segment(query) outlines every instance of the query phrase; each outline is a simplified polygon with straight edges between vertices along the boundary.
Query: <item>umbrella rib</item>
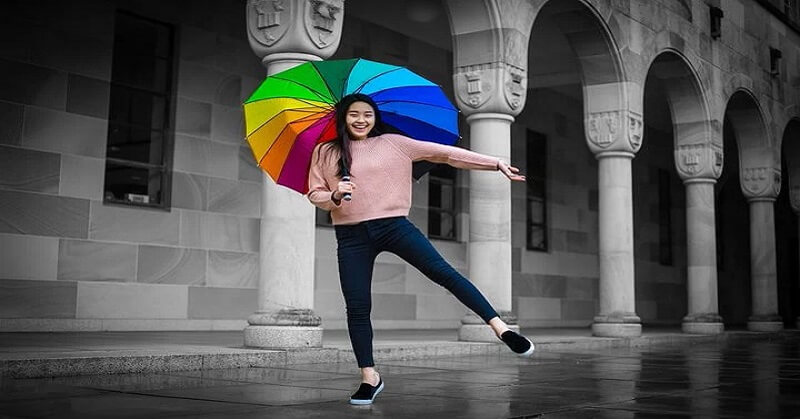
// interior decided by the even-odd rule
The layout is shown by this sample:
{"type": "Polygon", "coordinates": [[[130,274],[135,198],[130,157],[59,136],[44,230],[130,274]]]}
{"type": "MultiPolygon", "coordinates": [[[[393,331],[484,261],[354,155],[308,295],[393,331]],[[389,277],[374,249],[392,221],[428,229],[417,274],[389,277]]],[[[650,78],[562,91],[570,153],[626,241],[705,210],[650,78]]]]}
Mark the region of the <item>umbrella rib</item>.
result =
{"type": "MultiPolygon", "coordinates": [[[[276,79],[281,80],[297,84],[298,85],[307,89],[315,94],[319,97],[321,101],[330,102],[333,98],[322,96],[321,92],[296,80],[275,76],[270,76],[276,79]]],[[[330,89],[329,85],[328,87],[329,91],[330,89]]],[[[325,81],[323,77],[323,82],[325,81]]],[[[327,87],[327,82],[326,85],[327,87]]]]}
{"type": "MultiPolygon", "coordinates": [[[[309,113],[309,115],[307,115],[285,124],[281,131],[276,137],[277,138],[285,131],[286,127],[292,123],[297,122],[304,121],[317,115],[323,112],[317,112],[315,113],[309,113]]],[[[282,111],[274,116],[276,117],[286,111],[282,111]]],[[[270,150],[272,146],[270,146],[265,153],[266,154],[270,150]]],[[[259,128],[259,129],[265,125],[266,124],[262,124],[259,128]]],[[[258,130],[254,130],[253,133],[254,133],[258,130]]]]}
{"type": "MultiPolygon", "coordinates": [[[[277,140],[288,128],[291,124],[305,120],[317,114],[313,114],[297,120],[288,123],[282,128],[280,133],[276,136],[276,140],[269,146],[262,157],[259,161],[259,166],[266,157],[277,142],[277,140]]],[[[323,112],[319,112],[318,114],[323,112]]],[[[313,121],[312,123],[311,125],[313,125],[313,121]]]]}
{"type": "Polygon", "coordinates": [[[251,134],[261,129],[266,125],[279,116],[285,112],[291,111],[300,112],[304,112],[308,114],[308,115],[302,117],[297,120],[302,120],[308,117],[322,112],[310,111],[312,110],[306,111],[305,108],[296,108],[294,109],[286,109],[279,112],[274,115],[269,119],[251,131],[251,134]]]}
{"type": "Polygon", "coordinates": [[[331,109],[322,107],[305,101],[301,99],[297,99],[307,104],[311,107],[310,108],[316,108],[322,110],[317,112],[313,111],[304,111],[309,108],[299,108],[285,109],[277,113],[254,129],[252,132],[254,132],[262,128],[262,127],[270,122],[279,115],[287,111],[302,111],[311,113],[330,112],[331,109]]]}
{"type": "MultiPolygon", "coordinates": [[[[384,113],[395,115],[401,118],[411,119],[418,122],[429,126],[441,131],[448,132],[452,132],[447,129],[441,127],[432,123],[419,119],[400,113],[389,111],[380,111],[384,113]]],[[[457,135],[457,133],[453,133],[455,134],[457,135]]]]}
{"type": "MultiPolygon", "coordinates": [[[[298,141],[294,141],[291,146],[287,155],[287,160],[290,154],[291,155],[293,150],[295,150],[295,147],[298,147],[298,141]]],[[[283,164],[278,175],[278,179],[279,178],[284,174],[284,170],[287,168],[283,164]]],[[[332,121],[327,121],[323,127],[322,132],[324,132],[326,126],[332,121]]],[[[317,123],[315,122],[310,125],[310,126],[305,129],[307,129],[312,128],[310,127],[317,123]]],[[[313,148],[314,148],[320,143],[316,143],[312,149],[312,154],[313,152],[313,148]]],[[[312,156],[309,156],[309,164],[310,162],[310,157],[312,156]]],[[[330,119],[333,120],[333,118],[330,119]]]]}
{"type": "Polygon", "coordinates": [[[353,93],[360,93],[364,86],[377,78],[390,73],[404,69],[403,67],[399,67],[383,72],[371,77],[363,82],[361,84],[353,93]]]}
{"type": "Polygon", "coordinates": [[[409,103],[422,105],[451,111],[458,112],[458,109],[451,107],[446,107],[434,104],[429,103],[410,100],[395,100],[391,99],[393,100],[376,101],[376,103],[379,107],[383,104],[398,103],[409,103]]]}
{"type": "MultiPolygon", "coordinates": [[[[332,96],[335,96],[335,92],[333,90],[325,77],[322,76],[322,74],[317,66],[312,64],[312,65],[317,73],[319,74],[321,79],[325,85],[332,96]]],[[[340,92],[339,97],[338,99],[335,97],[332,98],[334,102],[338,103],[338,100],[340,100],[343,95],[343,92],[340,92]]],[[[350,67],[350,72],[355,65],[356,64],[352,64],[354,65],[350,67]]]]}

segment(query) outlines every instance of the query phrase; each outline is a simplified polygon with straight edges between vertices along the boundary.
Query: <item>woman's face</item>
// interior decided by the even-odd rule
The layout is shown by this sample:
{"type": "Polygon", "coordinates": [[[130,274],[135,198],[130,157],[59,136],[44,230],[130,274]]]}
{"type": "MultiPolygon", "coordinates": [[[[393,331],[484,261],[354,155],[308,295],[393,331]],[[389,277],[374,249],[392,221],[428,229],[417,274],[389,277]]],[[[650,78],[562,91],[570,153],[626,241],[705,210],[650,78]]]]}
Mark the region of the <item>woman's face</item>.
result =
{"type": "Polygon", "coordinates": [[[348,109],[346,115],[346,124],[350,137],[355,140],[361,140],[366,138],[368,133],[371,131],[375,123],[375,111],[370,105],[364,102],[358,101],[351,104],[348,109]]]}

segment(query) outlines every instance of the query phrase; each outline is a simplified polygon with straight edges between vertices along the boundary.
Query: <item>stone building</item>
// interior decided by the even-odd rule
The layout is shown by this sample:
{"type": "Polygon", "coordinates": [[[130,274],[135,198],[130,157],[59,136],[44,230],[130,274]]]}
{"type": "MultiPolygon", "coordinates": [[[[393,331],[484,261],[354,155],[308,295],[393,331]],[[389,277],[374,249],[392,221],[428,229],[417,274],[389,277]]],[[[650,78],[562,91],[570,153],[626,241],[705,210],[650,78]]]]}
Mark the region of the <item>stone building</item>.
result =
{"type": "MultiPolygon", "coordinates": [[[[680,325],[688,333],[717,333],[730,326],[766,331],[795,326],[800,310],[798,219],[800,212],[800,5],[797,0],[464,0],[428,1],[316,0],[153,2],[128,0],[55,2],[4,1],[0,18],[0,327],[0,331],[199,330],[243,329],[252,346],[320,345],[321,328],[345,328],[344,303],[339,291],[333,230],[326,214],[313,208],[304,197],[263,179],[242,137],[241,103],[265,76],[309,60],[361,57],[405,66],[440,84],[462,111],[463,147],[508,160],[528,175],[528,182],[511,184],[502,174],[436,167],[415,185],[410,219],[427,234],[446,259],[478,285],[509,320],[523,326],[590,327],[597,336],[639,335],[643,325],[680,325]]],[[[460,328],[462,339],[492,338],[455,299],[396,256],[380,254],[373,277],[373,320],[376,328],[460,328]]]]}

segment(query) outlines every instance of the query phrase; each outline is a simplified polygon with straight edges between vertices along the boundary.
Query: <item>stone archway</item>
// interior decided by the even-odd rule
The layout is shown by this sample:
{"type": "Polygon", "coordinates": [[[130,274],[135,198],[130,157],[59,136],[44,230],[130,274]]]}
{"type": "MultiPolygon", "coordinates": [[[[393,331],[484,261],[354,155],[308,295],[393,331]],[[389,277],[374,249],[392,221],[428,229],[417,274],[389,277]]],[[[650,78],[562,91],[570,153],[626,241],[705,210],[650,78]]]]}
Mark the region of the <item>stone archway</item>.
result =
{"type": "Polygon", "coordinates": [[[724,143],[731,165],[727,163],[719,186],[717,203],[720,219],[717,239],[719,244],[720,260],[719,268],[721,301],[720,306],[723,317],[730,314],[732,323],[741,323],[745,305],[736,296],[741,296],[748,284],[751,295],[751,314],[747,320],[748,329],[756,331],[781,330],[782,324],[778,311],[776,275],[774,220],[774,203],[780,188],[780,169],[776,162],[773,144],[763,111],[755,97],[747,90],[739,89],[728,100],[725,112],[724,143]],[[746,265],[741,244],[749,239],[749,270],[746,265]],[[736,177],[741,191],[737,194],[731,187],[736,183],[736,177]],[[741,195],[747,200],[747,210],[743,209],[741,195]],[[749,278],[742,278],[742,271],[749,272],[749,278]],[[745,211],[749,218],[749,223],[743,215],[745,211]],[[739,170],[734,172],[737,165],[739,170]]]}
{"type": "Polygon", "coordinates": [[[724,329],[718,312],[716,262],[714,239],[714,185],[722,169],[722,146],[716,123],[712,121],[701,82],[689,61],[678,51],[667,49],[654,57],[647,74],[644,95],[646,144],[634,160],[636,227],[642,233],[637,235],[637,306],[642,307],[642,317],[648,322],[665,324],[682,322],[683,330],[690,333],[719,333],[724,329]]]}
{"type": "MultiPolygon", "coordinates": [[[[641,143],[641,97],[638,85],[628,83],[612,32],[614,27],[603,18],[614,19],[609,13],[600,13],[595,7],[608,11],[610,7],[606,1],[557,0],[447,0],[454,47],[454,82],[458,104],[470,124],[472,149],[504,158],[510,153],[511,123],[525,105],[528,81],[528,45],[534,21],[554,28],[577,70],[568,76],[580,81],[585,141],[598,160],[598,190],[597,194],[599,274],[599,315],[594,317],[593,333],[602,336],[638,336],[641,332],[640,318],[636,315],[634,300],[630,162],[641,143]]],[[[502,309],[510,302],[511,222],[511,191],[501,184],[490,181],[481,173],[470,173],[470,275],[476,283],[493,283],[494,295],[502,309]]],[[[465,327],[473,321],[465,318],[465,327]]]]}
{"type": "MultiPolygon", "coordinates": [[[[528,0],[446,0],[446,5],[453,42],[453,80],[456,101],[470,128],[470,147],[473,151],[494,156],[507,162],[511,162],[511,123],[525,105],[527,80],[526,65],[528,38],[535,14],[533,6],[528,0]]],[[[517,328],[516,319],[512,312],[512,299],[511,186],[507,180],[493,173],[482,171],[469,171],[469,228],[468,262],[470,278],[494,306],[498,313],[512,328],[517,328]]],[[[496,341],[496,337],[480,318],[468,312],[462,320],[458,339],[476,341],[496,341]]]]}
{"type": "MultiPolygon", "coordinates": [[[[591,2],[572,0],[542,1],[532,28],[529,61],[529,100],[535,103],[537,94],[561,98],[571,105],[565,120],[574,119],[581,108],[584,128],[582,134],[591,154],[570,145],[568,152],[581,162],[590,161],[593,153],[596,160],[596,173],[582,174],[581,179],[587,183],[578,187],[588,187],[589,182],[598,184],[596,208],[592,202],[576,204],[593,217],[596,210],[598,227],[596,231],[573,231],[571,237],[594,241],[596,236],[599,271],[598,290],[599,309],[593,319],[592,329],[595,336],[638,336],[641,332],[641,322],[636,312],[634,294],[633,232],[631,184],[631,160],[641,144],[641,105],[629,103],[633,87],[627,83],[622,62],[611,30],[591,2]]],[[[562,317],[572,316],[579,302],[562,299],[562,317]]],[[[561,142],[575,141],[574,136],[565,135],[561,142]]],[[[593,161],[586,168],[595,169],[593,161]]],[[[590,189],[586,195],[593,196],[590,189]]]]}
{"type": "Polygon", "coordinates": [[[778,294],[778,311],[783,320],[786,327],[800,327],[800,244],[798,238],[800,234],[800,118],[793,118],[786,126],[783,132],[781,150],[781,163],[782,183],[780,192],[776,201],[775,226],[778,294]]]}

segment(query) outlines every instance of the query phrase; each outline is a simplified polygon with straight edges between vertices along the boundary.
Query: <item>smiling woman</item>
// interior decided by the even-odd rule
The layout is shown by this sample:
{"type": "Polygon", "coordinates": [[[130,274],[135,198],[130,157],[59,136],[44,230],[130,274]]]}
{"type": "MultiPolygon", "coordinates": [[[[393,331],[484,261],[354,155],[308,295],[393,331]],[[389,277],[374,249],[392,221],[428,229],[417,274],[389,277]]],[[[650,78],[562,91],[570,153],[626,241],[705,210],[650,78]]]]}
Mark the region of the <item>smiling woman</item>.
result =
{"type": "Polygon", "coordinates": [[[335,228],[340,283],[347,309],[347,322],[351,343],[361,372],[362,382],[358,390],[350,399],[350,404],[371,404],[385,386],[376,370],[372,355],[371,294],[372,274],[376,256],[383,251],[394,253],[412,265],[434,282],[450,291],[459,301],[476,313],[513,352],[523,356],[532,355],[534,347],[531,341],[511,330],[479,290],[442,258],[425,236],[407,218],[411,204],[412,162],[423,160],[447,164],[456,168],[493,171],[500,170],[512,181],[525,181],[517,169],[496,158],[456,147],[412,139],[401,134],[385,133],[379,106],[367,95],[356,93],[344,97],[336,106],[337,139],[315,147],[310,170],[308,199],[316,206],[331,213],[335,228]],[[352,194],[352,200],[344,199],[352,194]]]}
{"type": "Polygon", "coordinates": [[[349,108],[346,115],[346,123],[352,140],[365,140],[369,131],[375,126],[375,115],[372,106],[364,102],[359,101],[353,103],[349,108]]]}

